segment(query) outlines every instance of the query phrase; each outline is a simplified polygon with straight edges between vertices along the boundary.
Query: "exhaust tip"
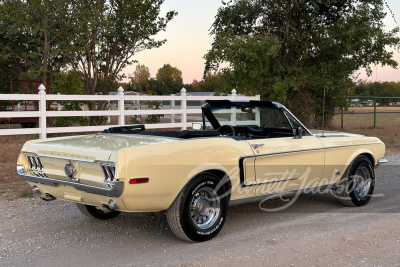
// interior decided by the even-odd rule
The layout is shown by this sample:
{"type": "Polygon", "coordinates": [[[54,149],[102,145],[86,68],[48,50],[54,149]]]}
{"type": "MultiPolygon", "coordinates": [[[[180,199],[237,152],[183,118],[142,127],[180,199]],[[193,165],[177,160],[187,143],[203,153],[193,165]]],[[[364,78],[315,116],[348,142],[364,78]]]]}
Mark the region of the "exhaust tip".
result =
{"type": "Polygon", "coordinates": [[[119,208],[115,201],[112,199],[111,198],[108,202],[108,205],[110,209],[114,210],[118,210],[119,208]]]}
{"type": "Polygon", "coordinates": [[[32,188],[33,193],[37,195],[41,196],[42,194],[38,187],[37,187],[35,184],[32,188]]]}
{"type": "Polygon", "coordinates": [[[41,196],[40,198],[45,201],[51,201],[56,199],[55,197],[50,194],[46,193],[46,194],[41,196]]]}

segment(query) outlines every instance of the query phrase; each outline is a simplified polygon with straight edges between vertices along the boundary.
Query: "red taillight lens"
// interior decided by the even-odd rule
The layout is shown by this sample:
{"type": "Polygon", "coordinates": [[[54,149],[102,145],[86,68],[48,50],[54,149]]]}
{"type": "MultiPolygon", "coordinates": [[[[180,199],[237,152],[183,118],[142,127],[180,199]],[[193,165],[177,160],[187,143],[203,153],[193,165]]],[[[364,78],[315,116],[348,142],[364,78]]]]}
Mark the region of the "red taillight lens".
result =
{"type": "Polygon", "coordinates": [[[134,184],[147,183],[149,180],[149,178],[134,178],[129,180],[129,184],[134,184]]]}

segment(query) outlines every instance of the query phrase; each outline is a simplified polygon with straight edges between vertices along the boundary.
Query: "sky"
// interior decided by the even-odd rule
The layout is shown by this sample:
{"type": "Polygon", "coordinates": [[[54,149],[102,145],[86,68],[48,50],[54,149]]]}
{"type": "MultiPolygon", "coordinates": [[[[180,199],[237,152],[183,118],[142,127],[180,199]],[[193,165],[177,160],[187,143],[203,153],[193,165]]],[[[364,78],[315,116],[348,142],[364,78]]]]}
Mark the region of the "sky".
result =
{"type": "MultiPolygon", "coordinates": [[[[137,63],[146,65],[150,70],[151,77],[155,77],[157,70],[165,64],[169,64],[181,70],[184,83],[192,83],[194,79],[200,81],[203,76],[205,59],[203,57],[211,47],[212,40],[209,31],[214,21],[215,16],[221,4],[221,0],[165,0],[160,13],[164,14],[168,11],[173,10],[177,11],[178,15],[169,23],[165,32],[159,33],[156,37],[158,40],[167,39],[166,43],[158,49],[153,49],[140,52],[133,57],[139,62],[137,63]]],[[[359,78],[371,81],[400,81],[400,65],[397,70],[389,67],[373,66],[373,75],[368,78],[364,70],[359,70],[360,75],[359,78]]],[[[400,0],[386,0],[394,14],[396,21],[400,25],[400,0]]],[[[387,10],[388,14],[384,22],[387,30],[392,29],[397,26],[395,22],[387,10]]],[[[124,69],[124,73],[129,76],[135,71],[136,63],[124,69]]],[[[395,51],[394,58],[400,64],[400,53],[395,51]]]]}

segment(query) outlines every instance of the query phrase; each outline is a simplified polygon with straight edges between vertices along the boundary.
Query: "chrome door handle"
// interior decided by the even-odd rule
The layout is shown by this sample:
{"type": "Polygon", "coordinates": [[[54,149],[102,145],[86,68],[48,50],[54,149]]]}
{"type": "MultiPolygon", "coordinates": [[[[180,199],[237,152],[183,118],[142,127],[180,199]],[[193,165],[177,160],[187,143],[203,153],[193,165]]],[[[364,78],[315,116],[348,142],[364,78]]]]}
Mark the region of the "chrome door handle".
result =
{"type": "Polygon", "coordinates": [[[254,148],[252,149],[259,149],[257,148],[265,145],[263,144],[252,144],[250,145],[254,148]]]}

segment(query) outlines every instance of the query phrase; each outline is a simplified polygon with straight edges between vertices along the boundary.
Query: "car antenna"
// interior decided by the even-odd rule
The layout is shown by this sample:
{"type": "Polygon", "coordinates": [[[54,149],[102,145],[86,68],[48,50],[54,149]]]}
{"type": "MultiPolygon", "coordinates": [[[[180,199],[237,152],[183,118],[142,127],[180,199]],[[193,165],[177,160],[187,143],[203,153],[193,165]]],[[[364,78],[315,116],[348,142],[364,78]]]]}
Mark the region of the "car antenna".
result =
{"type": "Polygon", "coordinates": [[[322,136],[320,137],[325,137],[324,132],[325,115],[325,105],[326,89],[326,83],[324,87],[323,102],[323,116],[322,120],[323,118],[322,131],[322,136]]]}

